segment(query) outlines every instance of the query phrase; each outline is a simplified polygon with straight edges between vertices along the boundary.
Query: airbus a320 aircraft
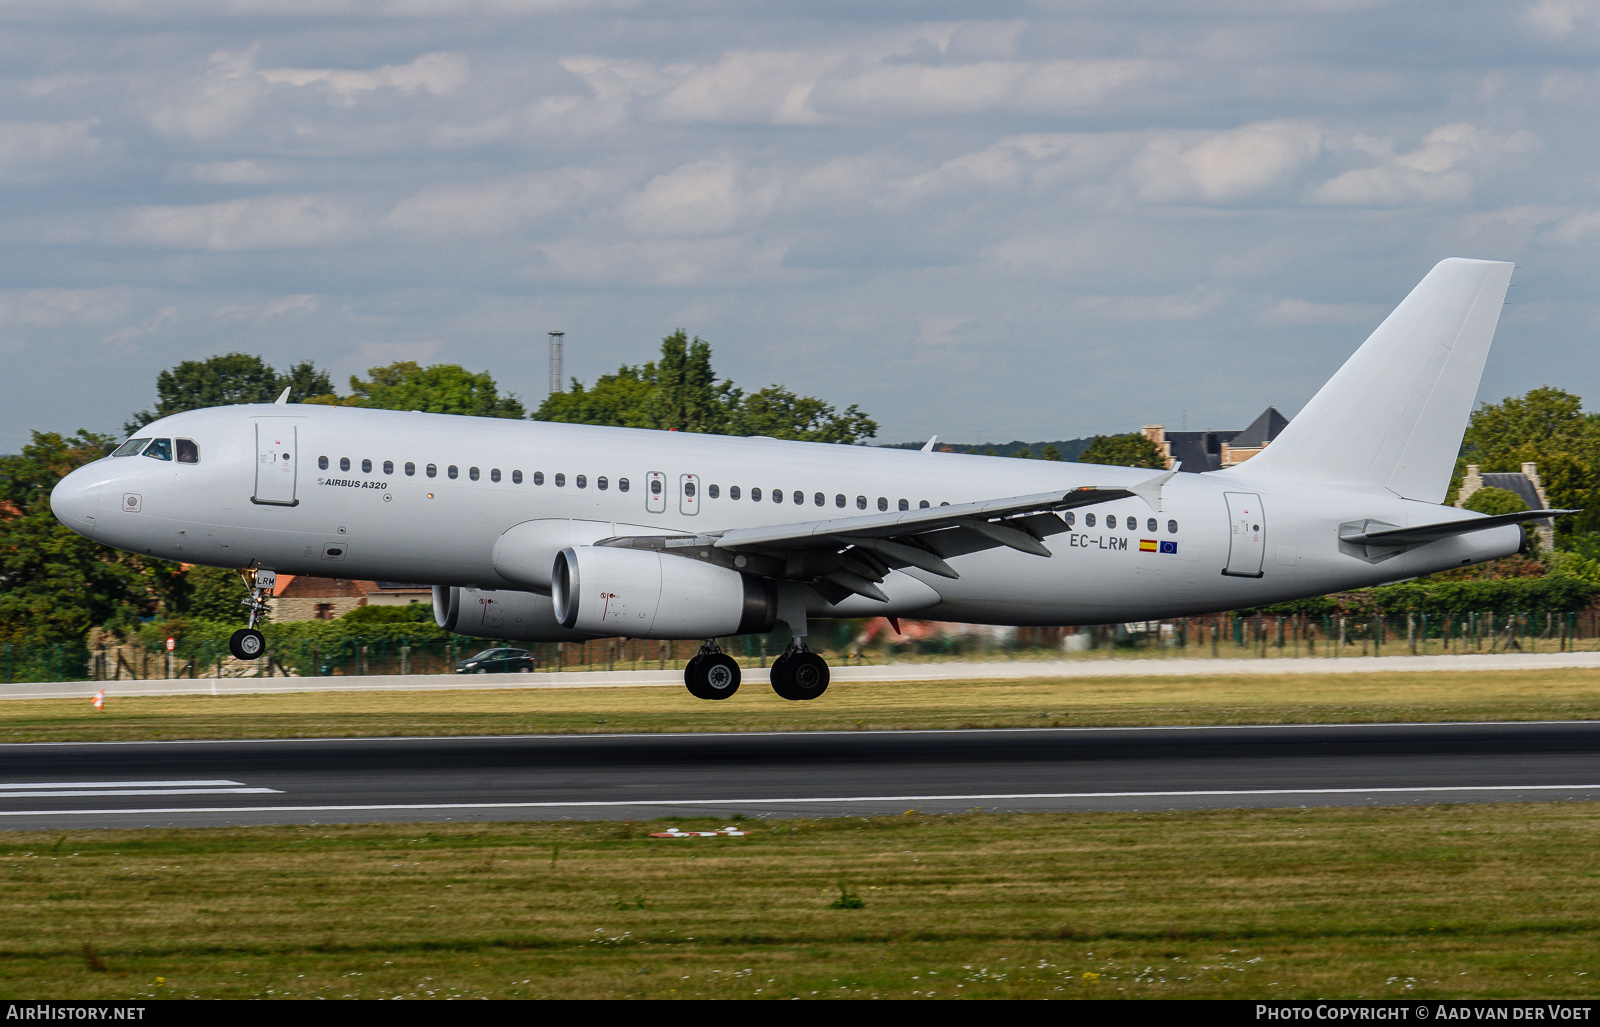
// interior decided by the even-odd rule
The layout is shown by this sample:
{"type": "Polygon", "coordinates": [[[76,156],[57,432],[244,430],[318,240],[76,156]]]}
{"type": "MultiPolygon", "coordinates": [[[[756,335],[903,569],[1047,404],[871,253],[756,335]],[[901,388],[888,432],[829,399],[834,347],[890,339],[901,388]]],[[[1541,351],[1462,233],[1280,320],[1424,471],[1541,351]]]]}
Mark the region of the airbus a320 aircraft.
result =
{"type": "Polygon", "coordinates": [[[1266,449],[1243,465],[1201,474],[888,449],[286,403],[232,406],[184,412],[150,423],[108,457],[73,471],[52,492],[54,514],[75,531],[113,547],[183,562],[243,569],[251,624],[233,637],[235,656],[258,658],[265,643],[256,628],[278,572],[431,583],[439,626],[464,635],[531,642],[612,637],[703,640],[684,673],[689,692],[704,699],[727,699],[740,685],[739,665],[717,647],[716,638],[788,626],[794,641],[771,668],[771,685],[785,699],[815,699],[828,687],[828,665],[805,644],[810,620],[879,615],[1007,625],[1098,624],[1202,614],[1384,583],[1513,554],[1524,545],[1518,522],[1564,510],[1486,516],[1442,505],[1511,274],[1511,263],[1449,258],[1436,266],[1266,449]]]}

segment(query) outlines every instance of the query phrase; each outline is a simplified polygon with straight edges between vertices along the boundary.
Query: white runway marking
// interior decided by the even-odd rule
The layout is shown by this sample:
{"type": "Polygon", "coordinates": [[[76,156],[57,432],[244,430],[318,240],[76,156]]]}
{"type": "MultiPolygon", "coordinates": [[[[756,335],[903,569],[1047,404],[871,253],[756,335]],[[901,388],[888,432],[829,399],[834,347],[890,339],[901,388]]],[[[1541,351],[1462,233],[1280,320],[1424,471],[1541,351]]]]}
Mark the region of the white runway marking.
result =
{"type": "Polygon", "coordinates": [[[593,808],[812,804],[835,803],[906,803],[944,801],[1130,798],[1143,799],[1206,797],[1425,794],[1477,792],[1600,791],[1600,784],[1544,784],[1536,785],[1498,785],[1280,789],[966,794],[822,797],[605,800],[587,801],[477,803],[298,805],[230,807],[0,811],[0,816],[139,814],[315,812],[350,812],[565,808],[593,808]]]}
{"type": "Polygon", "coordinates": [[[21,798],[69,798],[123,796],[270,794],[282,794],[281,790],[262,787],[250,787],[231,780],[169,780],[165,781],[98,781],[62,782],[0,783],[0,801],[21,798]]]}

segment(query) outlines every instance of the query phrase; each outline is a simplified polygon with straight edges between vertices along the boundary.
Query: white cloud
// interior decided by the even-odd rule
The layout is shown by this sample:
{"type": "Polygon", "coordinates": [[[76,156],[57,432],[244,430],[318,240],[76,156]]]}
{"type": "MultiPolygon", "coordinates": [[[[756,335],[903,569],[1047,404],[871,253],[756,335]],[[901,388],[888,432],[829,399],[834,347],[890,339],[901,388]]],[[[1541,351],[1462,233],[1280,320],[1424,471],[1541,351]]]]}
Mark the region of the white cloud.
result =
{"type": "Polygon", "coordinates": [[[404,199],[390,211],[385,223],[403,231],[442,235],[494,235],[512,232],[553,215],[572,215],[598,202],[616,200],[628,181],[621,172],[602,168],[573,167],[526,175],[512,176],[489,181],[431,188],[404,199]]]}
{"type": "Polygon", "coordinates": [[[1539,31],[1557,38],[1568,36],[1584,21],[1600,21],[1600,0],[1539,0],[1527,9],[1525,16],[1528,22],[1539,31]]]}
{"type": "Polygon", "coordinates": [[[385,65],[373,70],[357,70],[290,68],[266,69],[259,74],[269,84],[286,84],[294,86],[326,85],[346,104],[353,103],[358,94],[384,89],[393,89],[403,94],[413,94],[420,90],[436,96],[446,95],[459,89],[467,80],[468,62],[462,55],[453,53],[429,53],[403,65],[385,65]]]}
{"type": "Polygon", "coordinates": [[[269,301],[232,304],[217,309],[214,314],[217,319],[228,321],[249,321],[260,325],[276,318],[309,316],[320,311],[323,304],[318,297],[307,293],[280,297],[269,301]]]}
{"type": "Polygon", "coordinates": [[[1262,326],[1340,325],[1364,325],[1377,326],[1390,310],[1382,305],[1354,303],[1335,304],[1319,303],[1286,297],[1258,315],[1255,322],[1262,326]]]}
{"type": "Polygon", "coordinates": [[[1428,133],[1414,150],[1401,154],[1390,153],[1392,144],[1385,140],[1357,138],[1354,145],[1384,159],[1378,166],[1349,170],[1313,188],[1307,196],[1313,202],[1345,206],[1398,206],[1411,204],[1460,203],[1473,191],[1475,168],[1497,157],[1529,153],[1540,147],[1538,137],[1524,129],[1501,137],[1464,122],[1441,126],[1428,133]]]}
{"type": "Polygon", "coordinates": [[[786,273],[782,266],[785,245],[774,241],[759,242],[741,237],[700,239],[676,239],[636,242],[596,242],[575,237],[539,246],[544,262],[524,269],[523,277],[538,284],[557,281],[640,285],[651,287],[701,287],[722,288],[774,280],[786,273]]]}
{"type": "Polygon", "coordinates": [[[1193,133],[1165,134],[1150,141],[1132,166],[1140,197],[1155,202],[1213,201],[1226,202],[1256,195],[1282,185],[1316,158],[1321,148],[1323,133],[1314,123],[1290,120],[1258,123],[1197,139],[1193,133]]]}
{"type": "Polygon", "coordinates": [[[230,185],[273,184],[286,180],[289,176],[283,168],[269,168],[254,160],[232,160],[201,163],[174,170],[174,177],[180,177],[197,183],[230,185]]]}
{"type": "Polygon", "coordinates": [[[1156,296],[1124,296],[1090,295],[1077,298],[1072,305],[1080,312],[1110,319],[1129,321],[1194,321],[1214,312],[1227,300],[1223,293],[1201,286],[1197,286],[1181,293],[1156,296]]]}
{"type": "Polygon", "coordinates": [[[16,183],[38,182],[54,176],[63,167],[93,160],[101,152],[101,142],[90,133],[98,123],[98,118],[69,122],[19,121],[0,122],[0,181],[16,183]]]}
{"type": "Polygon", "coordinates": [[[112,323],[124,317],[134,302],[134,292],[125,285],[83,289],[53,288],[0,290],[0,325],[51,328],[78,326],[94,326],[112,323]]]}
{"type": "Polygon", "coordinates": [[[641,232],[682,237],[722,235],[741,227],[751,227],[771,211],[780,197],[780,184],[771,177],[752,174],[741,162],[722,157],[685,165],[652,179],[641,190],[625,199],[620,210],[625,224],[641,232]]]}
{"type": "Polygon", "coordinates": [[[158,247],[226,251],[334,246],[354,243],[366,234],[364,227],[348,208],[322,197],[277,195],[264,197],[187,206],[151,206],[129,209],[112,219],[106,234],[107,240],[158,247]]]}

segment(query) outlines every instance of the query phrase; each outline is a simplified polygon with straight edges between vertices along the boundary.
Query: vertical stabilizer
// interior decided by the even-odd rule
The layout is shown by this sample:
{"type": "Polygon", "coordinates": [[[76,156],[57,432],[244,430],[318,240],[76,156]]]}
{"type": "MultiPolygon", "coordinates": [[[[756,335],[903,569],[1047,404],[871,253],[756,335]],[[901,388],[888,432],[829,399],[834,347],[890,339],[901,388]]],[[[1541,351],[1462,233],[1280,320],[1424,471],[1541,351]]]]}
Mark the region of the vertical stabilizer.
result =
{"type": "Polygon", "coordinates": [[[1511,263],[1455,258],[1439,262],[1263,452],[1248,460],[1251,476],[1264,472],[1277,476],[1384,486],[1404,498],[1433,503],[1443,502],[1513,269],[1511,263]]]}

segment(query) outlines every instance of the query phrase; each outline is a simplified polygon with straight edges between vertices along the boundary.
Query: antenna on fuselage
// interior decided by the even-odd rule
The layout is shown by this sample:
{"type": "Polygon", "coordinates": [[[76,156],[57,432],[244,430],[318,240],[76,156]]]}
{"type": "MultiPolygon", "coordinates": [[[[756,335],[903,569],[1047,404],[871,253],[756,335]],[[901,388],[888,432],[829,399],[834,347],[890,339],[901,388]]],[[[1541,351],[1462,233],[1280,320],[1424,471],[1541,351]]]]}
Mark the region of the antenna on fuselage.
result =
{"type": "Polygon", "coordinates": [[[563,355],[565,331],[549,331],[548,335],[549,339],[549,391],[551,395],[564,392],[563,355]]]}

